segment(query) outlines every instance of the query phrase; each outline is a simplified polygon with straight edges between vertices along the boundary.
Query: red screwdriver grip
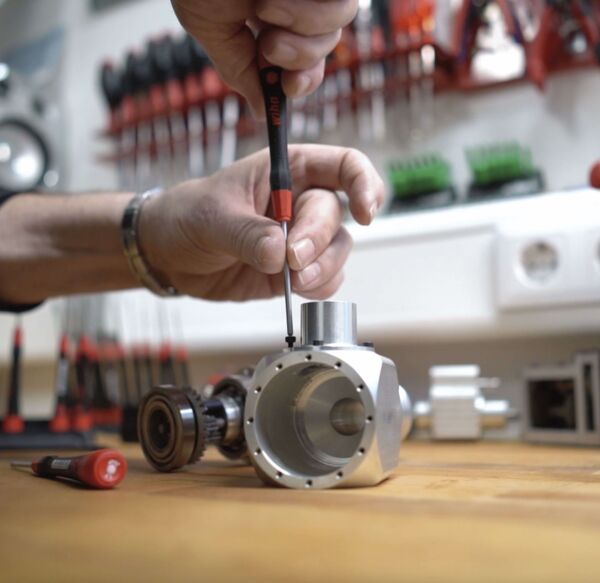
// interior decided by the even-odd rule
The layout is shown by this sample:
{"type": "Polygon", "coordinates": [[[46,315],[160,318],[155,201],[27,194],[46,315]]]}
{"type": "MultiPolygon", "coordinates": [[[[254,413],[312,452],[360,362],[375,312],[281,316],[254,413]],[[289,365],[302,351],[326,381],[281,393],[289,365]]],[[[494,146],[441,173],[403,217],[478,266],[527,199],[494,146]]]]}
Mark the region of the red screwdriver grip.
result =
{"type": "Polygon", "coordinates": [[[80,457],[74,458],[72,468],[76,478],[85,484],[93,488],[104,489],[112,488],[122,481],[126,474],[127,470],[127,462],[123,455],[115,450],[103,449],[80,457]]]}
{"type": "Polygon", "coordinates": [[[40,477],[51,478],[69,478],[94,489],[109,489],[121,482],[127,473],[127,461],[121,453],[110,449],[103,449],[82,456],[72,457],[46,456],[35,461],[31,465],[33,472],[40,477]]]}
{"type": "Polygon", "coordinates": [[[279,222],[288,222],[292,220],[293,211],[292,192],[286,189],[280,189],[271,191],[271,199],[273,210],[275,220],[279,222]]]}

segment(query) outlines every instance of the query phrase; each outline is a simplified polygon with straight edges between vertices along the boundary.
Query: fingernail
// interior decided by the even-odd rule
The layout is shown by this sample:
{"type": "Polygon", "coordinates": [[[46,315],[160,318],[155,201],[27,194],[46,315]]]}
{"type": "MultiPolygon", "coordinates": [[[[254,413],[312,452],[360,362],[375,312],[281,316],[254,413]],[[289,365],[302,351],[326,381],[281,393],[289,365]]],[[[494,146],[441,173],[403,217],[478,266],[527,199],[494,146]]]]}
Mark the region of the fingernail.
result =
{"type": "Polygon", "coordinates": [[[295,47],[287,43],[281,42],[276,44],[272,51],[266,57],[274,61],[279,62],[283,61],[288,63],[296,60],[298,56],[298,52],[295,47]]]}
{"type": "Polygon", "coordinates": [[[377,202],[374,202],[371,206],[369,212],[370,213],[371,221],[373,221],[376,215],[379,208],[379,206],[377,202]]]}
{"type": "Polygon", "coordinates": [[[258,17],[264,22],[285,27],[290,26],[294,23],[294,15],[291,13],[279,7],[269,7],[258,12],[258,17]]]}
{"type": "Polygon", "coordinates": [[[304,269],[298,272],[298,277],[300,285],[303,288],[310,285],[313,281],[317,279],[321,272],[321,268],[319,264],[315,262],[310,265],[304,269]]]}
{"type": "Polygon", "coordinates": [[[310,76],[302,74],[297,77],[296,85],[296,89],[295,96],[299,97],[303,96],[308,93],[309,90],[312,83],[312,80],[310,76]]]}
{"type": "Polygon", "coordinates": [[[313,261],[315,254],[315,246],[311,239],[306,238],[294,243],[290,246],[290,250],[297,264],[299,269],[301,269],[312,261],[313,261]]]}
{"type": "Polygon", "coordinates": [[[265,266],[271,262],[273,251],[276,245],[276,239],[270,236],[263,236],[258,242],[256,248],[256,260],[259,267],[265,266]]]}

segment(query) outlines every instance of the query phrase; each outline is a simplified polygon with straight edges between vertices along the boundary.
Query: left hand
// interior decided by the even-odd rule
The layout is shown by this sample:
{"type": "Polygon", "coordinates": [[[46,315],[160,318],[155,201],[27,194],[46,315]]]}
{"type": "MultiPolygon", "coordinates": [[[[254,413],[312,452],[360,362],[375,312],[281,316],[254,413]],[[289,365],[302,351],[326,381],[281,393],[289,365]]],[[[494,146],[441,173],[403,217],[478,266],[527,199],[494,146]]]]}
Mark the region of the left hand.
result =
{"type": "Polygon", "coordinates": [[[294,219],[289,232],[287,247],[279,224],[267,216],[270,202],[269,170],[270,164],[267,149],[239,161],[209,177],[182,183],[146,203],[140,215],[139,234],[141,248],[146,259],[163,284],[171,284],[183,293],[211,300],[245,300],[267,298],[283,293],[282,271],[286,252],[292,271],[292,283],[295,291],[306,298],[323,300],[336,292],[343,280],[342,270],[352,246],[351,237],[342,225],[343,210],[335,190],[343,190],[348,194],[351,213],[358,223],[368,225],[385,198],[383,182],[366,156],[355,149],[317,145],[291,145],[288,150],[294,197],[294,219]]]}

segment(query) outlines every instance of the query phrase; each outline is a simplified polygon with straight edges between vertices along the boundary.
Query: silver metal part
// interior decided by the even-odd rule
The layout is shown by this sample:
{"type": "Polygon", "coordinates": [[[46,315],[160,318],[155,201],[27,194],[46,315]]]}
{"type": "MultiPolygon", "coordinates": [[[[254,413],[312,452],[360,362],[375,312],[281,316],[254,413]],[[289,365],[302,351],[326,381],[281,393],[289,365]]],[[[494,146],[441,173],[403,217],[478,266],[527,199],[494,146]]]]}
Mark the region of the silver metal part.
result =
{"type": "Polygon", "coordinates": [[[347,302],[325,301],[327,302],[314,302],[306,303],[301,306],[301,345],[322,344],[328,346],[357,346],[357,327],[356,304],[347,302]]]}
{"type": "Polygon", "coordinates": [[[458,366],[437,366],[430,369],[430,385],[429,401],[416,402],[413,411],[416,428],[428,430],[432,438],[438,440],[467,440],[482,439],[485,429],[501,429],[507,425],[508,421],[516,415],[506,400],[487,400],[482,393],[483,388],[496,388],[499,380],[480,378],[480,368],[475,365],[460,365],[458,366]]]}
{"type": "Polygon", "coordinates": [[[196,417],[191,403],[182,391],[171,390],[167,387],[161,387],[148,394],[139,407],[138,422],[139,440],[147,460],[159,471],[171,471],[179,468],[194,460],[194,452],[197,442],[197,432],[196,417]]]}
{"type": "Polygon", "coordinates": [[[223,443],[228,444],[233,442],[240,437],[242,430],[242,412],[237,402],[231,397],[224,395],[216,398],[222,403],[225,412],[226,422],[226,427],[223,439],[223,443]]]}
{"type": "Polygon", "coordinates": [[[267,356],[258,364],[246,402],[244,424],[250,458],[259,476],[268,483],[293,488],[318,488],[370,486],[381,483],[398,465],[401,439],[411,418],[405,415],[395,367],[392,361],[378,354],[370,347],[356,345],[356,308],[353,304],[338,302],[313,302],[302,306],[303,345],[267,356]]]}
{"type": "Polygon", "coordinates": [[[600,352],[596,350],[577,352],[572,362],[554,365],[532,366],[526,369],[525,374],[523,425],[523,437],[525,441],[547,443],[591,445],[600,445],[600,352]]]}
{"type": "MultiPolygon", "coordinates": [[[[293,323],[292,302],[291,296],[292,292],[291,283],[291,276],[287,256],[284,263],[283,276],[284,274],[284,287],[285,303],[286,317],[287,337],[290,338],[294,335],[293,323]]],[[[288,233],[288,225],[286,221],[282,221],[280,224],[284,234],[284,238],[287,245],[288,233]]],[[[292,344],[290,340],[289,344],[292,344]]]]}
{"type": "Polygon", "coordinates": [[[245,401],[250,387],[254,371],[250,366],[224,378],[215,385],[210,398],[218,401],[222,404],[226,421],[225,431],[222,439],[218,446],[220,453],[230,459],[247,459],[247,447],[244,433],[243,420],[243,413],[245,401]]]}
{"type": "Polygon", "coordinates": [[[398,387],[401,406],[403,415],[402,420],[402,427],[401,440],[405,440],[408,436],[413,426],[414,420],[411,400],[406,390],[400,385],[398,387]]]}

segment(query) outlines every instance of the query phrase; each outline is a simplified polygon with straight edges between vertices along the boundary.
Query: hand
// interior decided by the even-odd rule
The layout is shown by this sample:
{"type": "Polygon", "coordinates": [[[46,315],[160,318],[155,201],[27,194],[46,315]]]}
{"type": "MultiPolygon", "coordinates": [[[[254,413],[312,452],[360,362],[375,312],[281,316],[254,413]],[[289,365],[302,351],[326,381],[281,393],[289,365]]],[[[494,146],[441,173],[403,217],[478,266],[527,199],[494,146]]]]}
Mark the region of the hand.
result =
{"type": "Polygon", "coordinates": [[[356,150],[339,147],[315,145],[295,145],[288,148],[294,196],[294,220],[289,231],[287,250],[280,225],[266,216],[270,200],[269,174],[270,166],[268,151],[264,150],[243,159],[207,178],[185,182],[148,201],[143,208],[140,217],[139,234],[141,249],[151,268],[163,284],[171,284],[183,293],[211,300],[242,300],[269,298],[283,293],[282,269],[286,252],[292,272],[292,284],[295,291],[306,298],[324,299],[336,292],[343,280],[342,270],[352,246],[351,237],[342,225],[343,209],[335,190],[343,190],[348,194],[351,213],[357,222],[366,226],[371,222],[384,198],[383,182],[366,156],[356,150]]]}
{"type": "Polygon", "coordinates": [[[265,113],[256,62],[256,54],[259,49],[268,61],[285,69],[282,79],[284,90],[289,97],[296,97],[309,94],[316,89],[323,79],[325,58],[335,47],[341,37],[341,29],[353,20],[357,9],[357,0],[172,0],[173,7],[183,27],[202,44],[225,82],[247,99],[255,115],[262,118],[265,113]],[[259,31],[260,35],[257,42],[254,33],[259,31]]]}

